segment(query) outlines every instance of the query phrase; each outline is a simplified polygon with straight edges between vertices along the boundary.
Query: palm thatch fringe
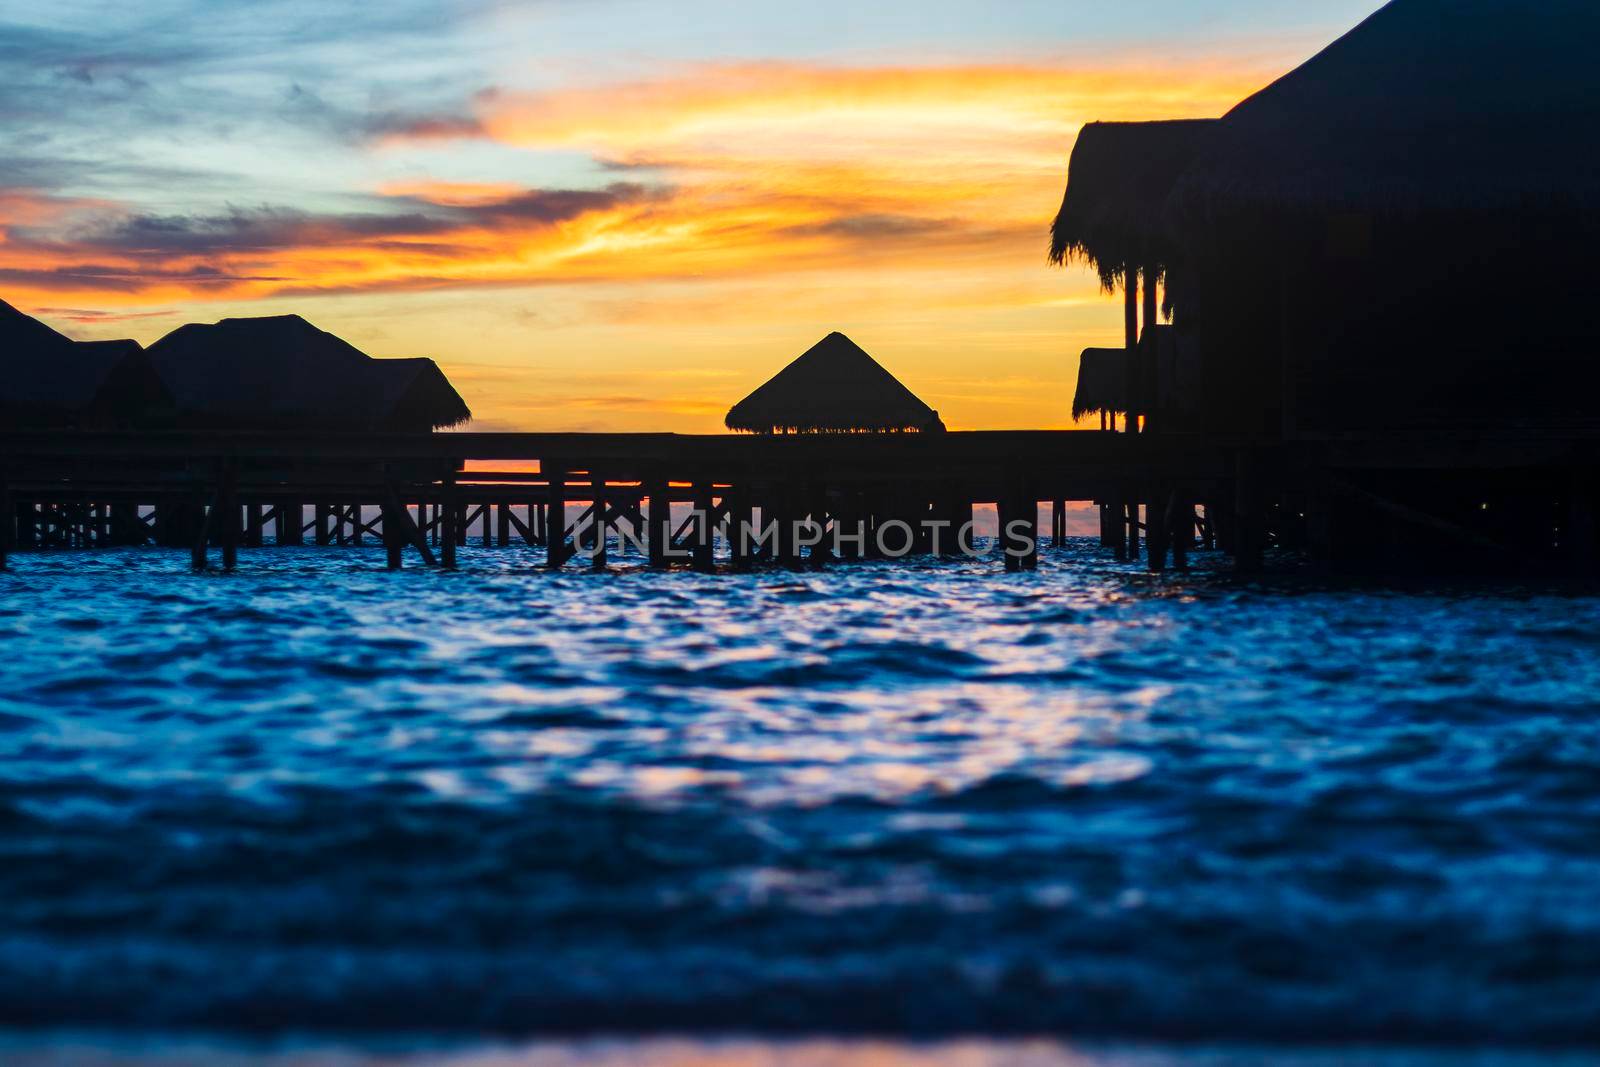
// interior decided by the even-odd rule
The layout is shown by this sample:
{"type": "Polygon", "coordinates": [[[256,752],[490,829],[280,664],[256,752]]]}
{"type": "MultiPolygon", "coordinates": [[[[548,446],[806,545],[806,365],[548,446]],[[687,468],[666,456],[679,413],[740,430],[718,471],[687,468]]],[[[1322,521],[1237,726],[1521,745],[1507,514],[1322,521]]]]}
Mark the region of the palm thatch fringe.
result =
{"type": "Polygon", "coordinates": [[[1088,348],[1081,354],[1078,380],[1072,408],[1073,419],[1079,419],[1096,413],[1123,414],[1127,411],[1126,391],[1128,351],[1123,348],[1088,348]]]}
{"type": "Polygon", "coordinates": [[[1080,132],[1070,160],[1068,186],[1051,231],[1050,261],[1061,265],[1079,258],[1096,270],[1105,289],[1113,289],[1130,266],[1164,268],[1169,250],[1162,209],[1175,181],[1206,144],[1216,125],[1216,120],[1181,120],[1158,122],[1089,124],[1080,132]]]}

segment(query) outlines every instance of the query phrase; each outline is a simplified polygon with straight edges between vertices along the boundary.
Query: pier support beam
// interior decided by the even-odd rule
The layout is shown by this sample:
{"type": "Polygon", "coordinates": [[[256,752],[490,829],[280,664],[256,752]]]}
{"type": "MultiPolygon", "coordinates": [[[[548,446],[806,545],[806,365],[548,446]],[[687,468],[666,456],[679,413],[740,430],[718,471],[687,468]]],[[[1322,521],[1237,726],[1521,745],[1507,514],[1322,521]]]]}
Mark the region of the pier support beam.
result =
{"type": "Polygon", "coordinates": [[[446,569],[455,569],[457,564],[458,534],[457,526],[459,518],[456,496],[455,473],[451,471],[442,477],[440,485],[439,521],[440,525],[439,533],[440,565],[446,569]]]}
{"type": "Polygon", "coordinates": [[[8,473],[4,467],[0,467],[0,572],[8,567],[8,559],[14,545],[18,514],[12,495],[8,473]]]}
{"type": "Polygon", "coordinates": [[[552,468],[549,472],[547,495],[547,542],[546,569],[559,570],[572,553],[567,541],[565,484],[566,472],[564,468],[552,468]]]}
{"type": "Polygon", "coordinates": [[[1263,534],[1260,511],[1260,494],[1259,477],[1255,457],[1247,450],[1238,452],[1235,461],[1235,487],[1232,532],[1235,566],[1240,573],[1256,573],[1262,568],[1263,534]]]}
{"type": "Polygon", "coordinates": [[[671,510],[665,480],[654,480],[646,486],[647,500],[646,511],[648,565],[652,568],[665,568],[668,562],[668,549],[672,535],[671,510]]]}
{"type": "Polygon", "coordinates": [[[593,473],[591,483],[592,506],[589,539],[591,562],[592,569],[598,571],[606,569],[608,562],[608,543],[609,539],[608,508],[605,479],[599,473],[593,473]]]}
{"type": "Polygon", "coordinates": [[[223,571],[230,572],[236,569],[241,515],[237,492],[237,477],[235,468],[231,462],[224,465],[221,475],[218,493],[218,509],[220,513],[220,528],[218,532],[221,541],[223,571]]]}
{"type": "Polygon", "coordinates": [[[704,573],[711,573],[714,569],[715,513],[712,486],[708,480],[698,479],[694,487],[694,507],[695,511],[693,556],[692,565],[695,570],[704,573]]]}

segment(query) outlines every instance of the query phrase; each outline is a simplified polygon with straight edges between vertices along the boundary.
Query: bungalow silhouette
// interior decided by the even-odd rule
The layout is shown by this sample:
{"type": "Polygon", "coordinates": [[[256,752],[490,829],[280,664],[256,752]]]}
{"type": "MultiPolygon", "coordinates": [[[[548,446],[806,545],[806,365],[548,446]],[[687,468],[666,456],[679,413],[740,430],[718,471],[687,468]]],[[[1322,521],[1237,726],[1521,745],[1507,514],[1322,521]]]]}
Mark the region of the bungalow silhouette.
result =
{"type": "Polygon", "coordinates": [[[731,408],[724,421],[727,429],[764,434],[795,433],[888,433],[944,430],[939,414],[917,397],[877,361],[842,333],[832,332],[731,408]]]}
{"type": "Polygon", "coordinates": [[[142,347],[134,340],[83,342],[73,340],[0,300],[0,427],[106,429],[127,427],[170,408],[170,397],[142,347]]]}
{"type": "Polygon", "coordinates": [[[1585,313],[1594,235],[1600,226],[1600,70],[1590,53],[1600,34],[1600,5],[1578,0],[1394,0],[1303,65],[1212,121],[1089,125],[1079,138],[1049,250],[1054,261],[1085,260],[1108,288],[1122,286],[1125,312],[1122,399],[1105,391],[1109,356],[1086,359],[1080,384],[1093,410],[1120,405],[1155,428],[1223,431],[1283,440],[1316,440],[1379,433],[1553,433],[1600,426],[1593,397],[1600,382],[1600,319],[1585,313]],[[1159,411],[1153,326],[1168,308],[1178,349],[1189,351],[1197,371],[1174,411],[1159,411]]]}
{"type": "Polygon", "coordinates": [[[149,360],[172,396],[178,424],[186,428],[209,429],[425,432],[458,425],[470,419],[470,410],[432,359],[423,358],[376,359],[296,315],[225,319],[213,324],[185,324],[149,347],[149,360]]]}

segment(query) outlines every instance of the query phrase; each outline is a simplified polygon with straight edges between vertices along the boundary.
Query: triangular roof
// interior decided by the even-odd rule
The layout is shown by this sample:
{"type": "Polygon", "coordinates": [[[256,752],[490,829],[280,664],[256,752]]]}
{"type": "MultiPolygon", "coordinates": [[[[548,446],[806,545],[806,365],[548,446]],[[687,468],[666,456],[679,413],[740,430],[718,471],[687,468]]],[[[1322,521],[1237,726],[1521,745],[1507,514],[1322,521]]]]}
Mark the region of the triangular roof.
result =
{"type": "Polygon", "coordinates": [[[1222,119],[1210,146],[1177,183],[1177,203],[1199,215],[1236,208],[1279,207],[1381,212],[1594,207],[1600,204],[1600,67],[1592,54],[1600,33],[1600,4],[1587,0],[1394,0],[1300,67],[1236,106],[1222,119]]]}
{"type": "Polygon", "coordinates": [[[76,342],[0,299],[0,409],[15,419],[50,422],[70,421],[95,407],[114,377],[131,362],[140,362],[142,350],[136,341],[76,342]]]}
{"type": "Polygon", "coordinates": [[[296,315],[225,319],[213,324],[187,324],[153,344],[148,353],[175,399],[181,417],[200,422],[225,422],[232,427],[270,428],[291,426],[336,429],[427,429],[459,424],[471,416],[463,401],[431,359],[378,360],[296,315]]]}
{"type": "Polygon", "coordinates": [[[942,428],[936,412],[924,403],[867,353],[842,333],[832,332],[731,409],[724,422],[729,429],[757,432],[872,432],[942,428]]]}

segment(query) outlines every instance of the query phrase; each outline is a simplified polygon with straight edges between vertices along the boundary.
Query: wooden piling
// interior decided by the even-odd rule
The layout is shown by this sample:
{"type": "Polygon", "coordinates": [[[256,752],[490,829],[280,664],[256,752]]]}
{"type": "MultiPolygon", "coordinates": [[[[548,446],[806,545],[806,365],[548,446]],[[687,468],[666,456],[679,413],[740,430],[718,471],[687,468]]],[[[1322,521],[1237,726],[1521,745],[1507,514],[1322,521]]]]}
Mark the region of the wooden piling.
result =
{"type": "Polygon", "coordinates": [[[599,571],[606,569],[608,562],[608,505],[605,479],[597,473],[592,473],[591,487],[592,503],[592,516],[590,538],[592,569],[599,571]]]}
{"type": "Polygon", "coordinates": [[[0,572],[7,568],[9,555],[13,551],[17,522],[17,511],[10,485],[9,473],[4,467],[0,467],[0,572]]]}
{"type": "Polygon", "coordinates": [[[1259,510],[1260,504],[1257,464],[1249,450],[1240,450],[1235,458],[1233,533],[1235,569],[1244,573],[1253,573],[1261,570],[1263,541],[1259,510]]]}
{"type": "Polygon", "coordinates": [[[668,560],[667,551],[672,534],[670,506],[665,480],[653,480],[647,486],[646,538],[648,565],[653,568],[666,567],[668,560]]]}
{"type": "Polygon", "coordinates": [[[264,530],[263,507],[259,501],[252,501],[246,505],[245,513],[246,517],[244,535],[244,542],[247,547],[258,548],[263,546],[263,534],[264,530]]]}
{"type": "Polygon", "coordinates": [[[566,509],[565,486],[566,471],[561,468],[552,468],[548,473],[547,504],[546,568],[550,570],[557,570],[562,567],[570,554],[566,533],[566,509]]]}
{"type": "Polygon", "coordinates": [[[235,465],[227,461],[223,466],[219,481],[218,503],[223,570],[230,572],[236,569],[240,526],[240,506],[237,495],[237,479],[235,465]]]}
{"type": "Polygon", "coordinates": [[[692,565],[695,570],[706,574],[714,570],[714,552],[715,518],[712,484],[707,480],[702,478],[695,481],[693,506],[695,510],[694,539],[692,565]]]}
{"type": "Polygon", "coordinates": [[[1594,471],[1580,466],[1570,471],[1568,478],[1567,535],[1565,547],[1573,574],[1578,578],[1593,579],[1597,572],[1597,554],[1600,550],[1600,509],[1597,504],[1597,487],[1600,483],[1594,471]]]}
{"type": "Polygon", "coordinates": [[[446,569],[455,569],[457,564],[458,532],[456,528],[458,519],[455,475],[453,471],[443,475],[440,484],[439,518],[440,528],[439,535],[440,565],[446,569]]]}

